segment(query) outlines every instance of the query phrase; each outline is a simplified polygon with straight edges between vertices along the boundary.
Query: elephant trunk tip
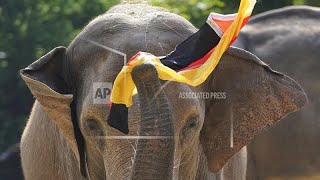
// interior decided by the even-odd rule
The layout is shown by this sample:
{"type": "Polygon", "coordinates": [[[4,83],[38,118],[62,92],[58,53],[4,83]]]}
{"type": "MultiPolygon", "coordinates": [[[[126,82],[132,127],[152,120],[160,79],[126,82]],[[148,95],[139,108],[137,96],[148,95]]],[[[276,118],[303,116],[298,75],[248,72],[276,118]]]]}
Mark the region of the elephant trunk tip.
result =
{"type": "Polygon", "coordinates": [[[144,64],[142,65],[136,66],[132,71],[132,77],[134,82],[137,83],[139,81],[145,81],[147,80],[152,81],[154,82],[158,80],[158,74],[156,68],[151,64],[144,64]]]}

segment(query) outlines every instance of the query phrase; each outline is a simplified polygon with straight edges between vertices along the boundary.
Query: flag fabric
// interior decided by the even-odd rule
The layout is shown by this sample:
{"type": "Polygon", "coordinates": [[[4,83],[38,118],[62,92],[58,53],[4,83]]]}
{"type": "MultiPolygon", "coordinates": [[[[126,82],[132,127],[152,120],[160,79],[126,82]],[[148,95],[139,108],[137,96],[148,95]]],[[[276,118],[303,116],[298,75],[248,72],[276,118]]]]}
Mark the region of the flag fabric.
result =
{"type": "Polygon", "coordinates": [[[158,57],[146,52],[140,52],[131,58],[127,65],[122,68],[115,81],[111,94],[110,100],[112,104],[109,116],[107,121],[110,126],[115,128],[126,134],[129,132],[128,125],[128,109],[132,104],[132,96],[137,93],[134,83],[131,76],[131,72],[133,68],[139,65],[148,63],[154,65],[157,70],[160,79],[165,80],[185,83],[191,86],[197,86],[205,81],[216,67],[222,55],[237,37],[241,28],[248,22],[255,4],[257,0],[241,0],[238,13],[234,14],[224,15],[216,13],[211,13],[208,18],[205,24],[194,34],[178,45],[174,51],[164,57],[158,57]]]}

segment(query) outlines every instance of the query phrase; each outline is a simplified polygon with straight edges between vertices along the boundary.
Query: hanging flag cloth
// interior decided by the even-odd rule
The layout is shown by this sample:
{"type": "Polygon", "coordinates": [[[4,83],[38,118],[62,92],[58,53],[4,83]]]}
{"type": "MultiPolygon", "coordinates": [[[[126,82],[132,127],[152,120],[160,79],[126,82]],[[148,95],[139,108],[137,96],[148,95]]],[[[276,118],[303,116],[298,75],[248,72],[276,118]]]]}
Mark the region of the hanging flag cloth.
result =
{"type": "Polygon", "coordinates": [[[109,116],[107,121],[110,126],[126,134],[129,132],[128,125],[128,109],[132,104],[132,96],[137,93],[131,76],[131,72],[134,67],[146,63],[154,65],[157,70],[159,78],[163,80],[167,80],[185,83],[192,86],[197,86],[204,82],[217,65],[222,55],[237,37],[241,28],[246,24],[253,10],[256,0],[241,0],[239,9],[237,14],[224,15],[215,13],[210,14],[205,24],[194,34],[178,45],[175,50],[163,58],[155,56],[149,53],[141,52],[131,58],[127,65],[122,68],[115,81],[111,94],[110,100],[112,104],[109,116]]]}

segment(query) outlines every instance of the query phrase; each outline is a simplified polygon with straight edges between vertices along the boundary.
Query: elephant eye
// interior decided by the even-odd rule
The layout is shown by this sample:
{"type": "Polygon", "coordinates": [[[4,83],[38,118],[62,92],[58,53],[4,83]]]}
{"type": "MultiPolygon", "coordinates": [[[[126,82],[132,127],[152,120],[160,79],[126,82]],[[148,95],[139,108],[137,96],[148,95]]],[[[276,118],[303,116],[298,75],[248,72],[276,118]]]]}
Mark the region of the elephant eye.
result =
{"type": "Polygon", "coordinates": [[[189,124],[189,128],[193,128],[198,124],[194,121],[193,121],[189,124]]]}
{"type": "Polygon", "coordinates": [[[90,119],[88,120],[87,121],[87,127],[91,130],[96,130],[100,127],[97,126],[99,126],[97,122],[95,120],[91,119],[90,119]]]}
{"type": "Polygon", "coordinates": [[[89,131],[90,131],[90,135],[93,136],[104,136],[104,134],[105,134],[103,129],[100,124],[100,123],[93,119],[90,119],[86,120],[86,126],[89,131]]]}
{"type": "Polygon", "coordinates": [[[188,119],[188,120],[184,126],[181,132],[181,137],[180,135],[181,141],[181,143],[184,144],[192,142],[192,141],[197,133],[198,131],[199,124],[199,120],[198,116],[192,116],[192,117],[188,119]]]}
{"type": "Polygon", "coordinates": [[[191,117],[193,118],[190,118],[187,124],[188,129],[189,128],[193,128],[197,127],[198,123],[198,121],[196,117],[191,117]]]}
{"type": "Polygon", "coordinates": [[[93,119],[87,119],[85,122],[85,131],[84,131],[87,136],[91,138],[90,140],[97,145],[99,146],[97,147],[101,147],[105,146],[105,139],[102,137],[105,137],[105,129],[104,131],[103,127],[97,120],[93,119]]]}

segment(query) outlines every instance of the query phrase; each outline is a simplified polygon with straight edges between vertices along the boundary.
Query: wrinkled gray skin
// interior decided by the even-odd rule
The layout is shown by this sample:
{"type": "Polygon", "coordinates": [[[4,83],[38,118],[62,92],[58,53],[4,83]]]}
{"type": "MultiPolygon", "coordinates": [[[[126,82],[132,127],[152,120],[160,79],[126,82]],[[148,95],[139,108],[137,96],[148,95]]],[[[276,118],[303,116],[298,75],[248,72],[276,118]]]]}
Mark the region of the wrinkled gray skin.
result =
{"type": "Polygon", "coordinates": [[[21,140],[21,157],[26,180],[61,179],[82,179],[79,170],[79,158],[70,114],[75,111],[80,128],[85,140],[87,156],[87,167],[90,179],[110,179],[114,180],[133,179],[179,179],[183,180],[222,179],[245,179],[246,148],[242,149],[259,133],[275,123],[290,112],[299,110],[306,102],[306,95],[297,83],[288,77],[272,70],[254,55],[241,49],[231,48],[224,54],[219,64],[207,80],[196,88],[184,84],[159,80],[155,68],[151,65],[136,66],[131,73],[139,94],[133,97],[133,106],[129,108],[129,136],[171,136],[167,139],[123,139],[124,134],[108,126],[106,120],[110,110],[108,105],[93,103],[93,82],[113,82],[123,66],[123,57],[97,45],[103,45],[125,53],[130,58],[139,51],[145,51],[158,55],[165,55],[173,50],[176,45],[195,32],[196,28],[182,17],[148,5],[135,4],[117,6],[90,22],[67,48],[61,47],[56,48],[22,71],[21,75],[35,97],[36,101],[21,140]],[[192,92],[226,92],[227,99],[211,98],[179,98],[180,93],[189,93],[192,92]],[[230,148],[230,125],[233,121],[234,147],[230,148]],[[76,110],[70,109],[71,100],[75,102],[76,110]]]}
{"type": "Polygon", "coordinates": [[[320,76],[320,8],[309,7],[305,6],[299,6],[285,8],[267,12],[253,17],[241,33],[238,40],[235,45],[245,49],[253,53],[277,70],[286,73],[298,81],[304,88],[309,98],[309,104],[301,111],[291,114],[273,128],[266,133],[262,134],[255,139],[252,145],[248,146],[248,179],[258,180],[273,176],[282,177],[285,179],[297,176],[315,176],[320,174],[320,146],[319,142],[320,136],[320,76]]]}

